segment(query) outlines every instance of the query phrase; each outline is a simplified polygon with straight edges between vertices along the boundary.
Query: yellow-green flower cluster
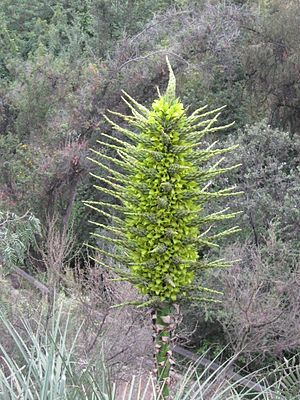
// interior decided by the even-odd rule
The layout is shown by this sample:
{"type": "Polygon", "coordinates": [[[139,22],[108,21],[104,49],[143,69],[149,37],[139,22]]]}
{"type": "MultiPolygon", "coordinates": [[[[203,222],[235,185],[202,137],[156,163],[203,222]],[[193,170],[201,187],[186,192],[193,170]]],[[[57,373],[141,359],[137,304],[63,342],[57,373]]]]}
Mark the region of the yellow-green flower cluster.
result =
{"type": "Polygon", "coordinates": [[[140,134],[144,141],[138,145],[136,149],[144,155],[136,164],[136,172],[132,177],[132,184],[126,187],[127,197],[139,200],[133,204],[127,200],[126,205],[128,212],[125,222],[127,240],[135,245],[129,254],[133,264],[130,268],[133,274],[142,278],[142,283],[138,285],[142,293],[157,296],[162,300],[169,299],[176,301],[177,294],[192,283],[194,276],[191,264],[197,260],[197,250],[196,245],[199,232],[197,226],[192,226],[200,207],[196,204],[198,183],[188,178],[192,173],[198,172],[192,163],[187,161],[187,155],[193,151],[188,145],[185,136],[188,126],[186,114],[182,104],[177,100],[170,101],[167,97],[161,97],[154,102],[140,134]],[[186,193],[191,193],[190,197],[186,199],[186,193]],[[139,183],[143,183],[143,187],[139,187],[139,183]]]}
{"type": "MultiPolygon", "coordinates": [[[[189,117],[181,102],[175,97],[175,77],[169,64],[170,78],[166,93],[154,101],[149,110],[126,94],[123,99],[131,111],[131,115],[127,116],[113,112],[117,117],[123,119],[124,124],[119,125],[106,117],[113,129],[123,135],[124,139],[117,138],[114,133],[110,134],[102,133],[99,143],[102,147],[101,151],[92,150],[97,157],[91,160],[101,168],[102,175],[91,174],[101,183],[96,188],[111,198],[111,202],[97,201],[85,202],[88,206],[112,221],[109,225],[93,222],[98,227],[106,230],[107,234],[91,233],[102,242],[107,241],[122,249],[122,253],[114,252],[110,253],[99,246],[96,252],[123,264],[126,268],[109,267],[123,279],[134,283],[144,295],[149,295],[150,299],[162,301],[176,301],[179,296],[185,296],[192,287],[196,268],[210,268],[227,265],[222,260],[205,263],[197,258],[199,246],[215,246],[215,239],[236,231],[236,227],[211,236],[205,235],[205,223],[213,224],[217,221],[233,217],[225,210],[204,217],[202,211],[203,204],[211,199],[234,194],[230,188],[215,192],[208,192],[208,183],[214,177],[232,168],[219,168],[220,158],[215,165],[207,167],[207,161],[232,149],[215,149],[211,146],[205,149],[199,147],[204,136],[211,132],[215,132],[231,126],[215,127],[220,109],[206,112],[206,106],[195,111],[189,117]]],[[[210,291],[200,286],[200,291],[210,291]]],[[[105,262],[98,260],[101,265],[106,266],[105,262]]]]}

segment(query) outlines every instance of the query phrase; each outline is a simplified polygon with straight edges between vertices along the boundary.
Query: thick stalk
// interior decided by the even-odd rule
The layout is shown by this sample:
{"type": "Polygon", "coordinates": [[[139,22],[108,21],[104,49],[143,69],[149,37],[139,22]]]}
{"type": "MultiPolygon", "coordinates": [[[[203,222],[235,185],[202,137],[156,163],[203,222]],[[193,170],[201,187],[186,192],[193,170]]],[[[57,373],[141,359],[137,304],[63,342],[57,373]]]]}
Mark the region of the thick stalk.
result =
{"type": "Polygon", "coordinates": [[[155,344],[155,355],[156,371],[155,369],[157,380],[158,390],[161,395],[162,399],[168,399],[170,394],[170,373],[173,362],[172,357],[172,352],[170,347],[172,335],[175,328],[174,319],[172,315],[172,305],[169,303],[162,303],[155,309],[153,317],[154,338],[155,344]]]}

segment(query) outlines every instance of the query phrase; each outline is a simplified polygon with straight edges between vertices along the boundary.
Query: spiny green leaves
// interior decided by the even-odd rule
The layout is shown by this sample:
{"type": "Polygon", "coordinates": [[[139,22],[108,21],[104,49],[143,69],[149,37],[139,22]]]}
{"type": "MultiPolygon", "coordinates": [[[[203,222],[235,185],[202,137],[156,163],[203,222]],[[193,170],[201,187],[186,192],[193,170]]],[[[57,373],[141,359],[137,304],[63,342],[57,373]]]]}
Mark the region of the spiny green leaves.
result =
{"type": "MultiPolygon", "coordinates": [[[[203,204],[211,199],[234,194],[231,188],[225,189],[218,192],[207,192],[212,178],[237,166],[226,168],[219,167],[221,160],[209,167],[205,163],[213,157],[222,155],[234,149],[215,149],[213,145],[205,149],[200,148],[203,135],[232,126],[218,127],[214,126],[223,107],[212,111],[206,111],[206,107],[201,108],[188,117],[182,103],[175,96],[176,80],[168,60],[170,78],[166,93],[155,100],[149,110],[138,103],[126,93],[124,100],[131,110],[132,116],[115,115],[123,118],[126,127],[117,124],[106,117],[112,128],[125,136],[124,140],[105,134],[99,142],[106,152],[93,151],[98,159],[93,161],[105,172],[105,177],[93,175],[103,185],[95,187],[111,198],[111,210],[115,209],[116,200],[121,203],[116,207],[122,214],[121,218],[113,216],[112,221],[117,227],[106,227],[111,236],[93,235],[117,246],[123,247],[125,253],[120,257],[99,248],[99,253],[124,263],[130,270],[121,274],[136,285],[143,294],[162,301],[175,301],[179,296],[187,294],[193,283],[196,268],[204,269],[227,265],[223,262],[205,263],[198,259],[198,249],[204,246],[217,246],[215,241],[223,236],[237,231],[236,227],[217,234],[209,234],[210,230],[204,226],[235,216],[226,210],[206,216],[202,215],[203,204]],[[115,157],[106,154],[115,150],[115,157]]],[[[104,216],[110,211],[103,212],[101,206],[105,204],[89,202],[87,206],[98,210],[104,216]]]]}

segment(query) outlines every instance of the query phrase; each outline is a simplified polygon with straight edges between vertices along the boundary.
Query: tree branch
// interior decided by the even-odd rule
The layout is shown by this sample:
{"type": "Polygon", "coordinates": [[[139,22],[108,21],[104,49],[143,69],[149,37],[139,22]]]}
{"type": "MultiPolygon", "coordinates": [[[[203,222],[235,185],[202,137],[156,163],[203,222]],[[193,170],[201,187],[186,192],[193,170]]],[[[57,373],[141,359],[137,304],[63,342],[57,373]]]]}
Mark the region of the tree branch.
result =
{"type": "Polygon", "coordinates": [[[16,266],[13,267],[13,268],[16,273],[20,276],[26,280],[33,286],[37,289],[42,292],[42,294],[46,295],[50,293],[50,289],[47,286],[40,282],[29,274],[20,268],[16,266]]]}

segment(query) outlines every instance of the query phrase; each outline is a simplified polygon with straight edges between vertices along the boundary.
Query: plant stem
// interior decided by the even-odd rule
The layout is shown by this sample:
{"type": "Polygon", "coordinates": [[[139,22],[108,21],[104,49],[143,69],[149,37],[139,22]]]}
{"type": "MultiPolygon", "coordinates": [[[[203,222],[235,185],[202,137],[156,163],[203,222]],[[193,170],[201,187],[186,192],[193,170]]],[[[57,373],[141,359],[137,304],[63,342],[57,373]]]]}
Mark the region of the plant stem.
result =
{"type": "Polygon", "coordinates": [[[171,314],[172,312],[172,305],[165,302],[156,308],[153,318],[154,337],[155,345],[155,352],[156,374],[159,394],[160,392],[162,399],[168,399],[170,394],[170,372],[173,361],[172,360],[172,353],[170,347],[170,343],[172,335],[172,332],[175,328],[171,314]]]}

